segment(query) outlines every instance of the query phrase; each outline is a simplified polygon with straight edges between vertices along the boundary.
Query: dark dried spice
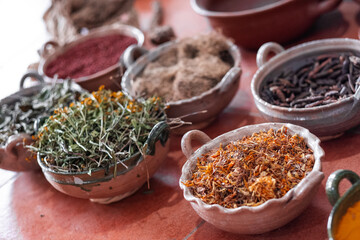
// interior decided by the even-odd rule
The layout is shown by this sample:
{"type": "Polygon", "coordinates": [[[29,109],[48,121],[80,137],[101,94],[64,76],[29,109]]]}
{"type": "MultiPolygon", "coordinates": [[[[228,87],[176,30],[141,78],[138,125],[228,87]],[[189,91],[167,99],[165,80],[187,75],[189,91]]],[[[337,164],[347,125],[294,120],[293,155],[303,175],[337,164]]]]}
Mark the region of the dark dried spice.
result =
{"type": "Polygon", "coordinates": [[[351,96],[357,91],[360,80],[360,58],[352,53],[349,52],[341,54],[325,54],[315,57],[303,59],[303,63],[297,64],[296,70],[290,69],[283,71],[274,77],[266,79],[260,91],[261,98],[270,103],[276,105],[286,107],[306,108],[319,106],[329,104],[351,96]],[[272,93],[270,96],[269,89],[272,93]]]}

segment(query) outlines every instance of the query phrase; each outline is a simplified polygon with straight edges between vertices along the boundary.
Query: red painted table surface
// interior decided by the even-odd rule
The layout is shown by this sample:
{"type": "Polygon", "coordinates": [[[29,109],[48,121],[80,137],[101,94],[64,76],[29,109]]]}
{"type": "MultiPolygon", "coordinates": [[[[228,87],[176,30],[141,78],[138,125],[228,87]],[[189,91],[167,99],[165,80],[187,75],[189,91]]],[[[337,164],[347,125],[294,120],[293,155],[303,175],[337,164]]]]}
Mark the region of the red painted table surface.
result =
{"type": "MultiPolygon", "coordinates": [[[[293,239],[327,239],[326,226],[328,217],[332,208],[327,199],[324,188],[326,180],[330,173],[338,169],[350,169],[360,174],[360,166],[358,158],[360,157],[360,128],[350,130],[340,138],[321,143],[326,153],[323,163],[323,170],[326,176],[315,198],[307,209],[298,217],[287,225],[268,233],[248,236],[232,234],[217,229],[200,218],[184,198],[178,184],[182,166],[186,160],[180,149],[180,136],[171,136],[171,148],[165,163],[150,181],[151,190],[145,185],[133,195],[119,202],[108,205],[101,205],[85,200],[73,198],[56,191],[45,179],[42,172],[16,173],[0,170],[0,239],[190,239],[245,239],[249,240],[270,239],[288,240],[293,239]]],[[[250,124],[264,122],[254,104],[250,89],[251,78],[257,69],[255,62],[255,52],[241,50],[242,58],[241,66],[243,70],[240,87],[235,98],[213,124],[203,130],[212,138],[231,130],[250,124]]],[[[321,17],[307,33],[287,47],[306,41],[332,37],[344,37],[357,38],[360,18],[360,6],[353,2],[344,1],[338,9],[321,17]]],[[[180,0],[162,0],[165,11],[165,22],[172,25],[178,37],[189,36],[209,30],[206,20],[193,12],[188,1],[180,0]]],[[[151,14],[151,1],[138,0],[135,5],[141,19],[142,28],[146,28],[151,14]]],[[[348,187],[349,183],[341,183],[342,192],[348,187]]]]}

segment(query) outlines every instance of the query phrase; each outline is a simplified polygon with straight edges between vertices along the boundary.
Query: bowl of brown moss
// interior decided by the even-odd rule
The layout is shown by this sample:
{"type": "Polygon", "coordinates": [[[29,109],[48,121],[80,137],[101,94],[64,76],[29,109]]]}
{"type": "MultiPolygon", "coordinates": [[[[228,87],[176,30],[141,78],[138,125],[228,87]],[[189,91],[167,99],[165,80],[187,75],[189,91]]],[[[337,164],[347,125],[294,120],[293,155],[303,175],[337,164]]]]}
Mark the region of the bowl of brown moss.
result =
{"type": "Polygon", "coordinates": [[[297,125],[277,123],[264,123],[255,125],[249,125],[226,133],[211,140],[206,134],[198,130],[191,130],[183,136],[181,146],[187,160],[183,167],[179,183],[185,198],[201,218],[218,228],[226,231],[241,234],[261,234],[279,228],[297,217],[310,203],[315,196],[324,176],[321,170],[321,160],[325,154],[320,145],[320,140],[306,129],[297,125]],[[194,152],[191,141],[197,141],[204,144],[194,152]]]}
{"type": "Polygon", "coordinates": [[[157,96],[164,98],[168,107],[165,112],[169,118],[181,119],[184,124],[174,132],[183,133],[191,129],[200,129],[205,127],[212,122],[223,109],[230,103],[237,91],[239,86],[241,70],[239,66],[240,62],[240,54],[238,48],[231,41],[220,35],[215,33],[210,33],[177,40],[163,44],[149,52],[143,48],[137,46],[129,47],[124,53],[124,63],[128,67],[122,79],[122,88],[125,93],[134,98],[139,98],[157,96]]]}
{"type": "Polygon", "coordinates": [[[136,192],[156,171],[165,159],[169,148],[169,141],[168,137],[169,129],[164,112],[164,105],[160,98],[151,98],[141,102],[129,99],[121,91],[115,92],[101,87],[98,91],[81,95],[78,101],[72,103],[67,107],[56,109],[53,115],[48,118],[37,133],[35,143],[30,147],[37,155],[37,160],[48,182],[56,189],[61,192],[74,197],[81,198],[104,204],[118,201],[136,192]]]}

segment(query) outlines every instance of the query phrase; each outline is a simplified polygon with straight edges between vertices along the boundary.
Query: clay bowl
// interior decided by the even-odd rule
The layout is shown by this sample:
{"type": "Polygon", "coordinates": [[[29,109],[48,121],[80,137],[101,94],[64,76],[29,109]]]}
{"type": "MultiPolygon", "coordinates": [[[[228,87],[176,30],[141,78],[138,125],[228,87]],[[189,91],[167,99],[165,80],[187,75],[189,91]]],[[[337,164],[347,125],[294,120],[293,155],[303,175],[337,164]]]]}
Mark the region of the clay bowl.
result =
{"type": "Polygon", "coordinates": [[[360,92],[358,91],[353,95],[340,101],[326,105],[307,108],[295,108],[275,106],[263,100],[260,96],[260,90],[267,77],[275,73],[278,69],[285,68],[307,57],[316,56],[326,53],[332,52],[339,53],[346,51],[351,51],[356,53],[360,53],[360,41],[352,39],[338,39],[327,39],[314,41],[298,45],[285,51],[281,46],[275,43],[268,43],[263,45],[259,50],[257,54],[257,63],[259,68],[253,77],[251,84],[251,90],[256,106],[265,119],[274,122],[287,122],[302,126],[309,129],[312,133],[324,140],[331,139],[340,136],[345,131],[359,124],[360,120],[359,107],[360,92]],[[276,55],[268,61],[268,56],[273,51],[276,55]]]}
{"type": "MultiPolygon", "coordinates": [[[[184,125],[171,131],[177,134],[182,134],[190,130],[203,128],[209,125],[217,116],[231,101],[235,95],[238,89],[240,80],[241,70],[238,66],[240,65],[240,55],[238,47],[228,40],[229,51],[234,61],[233,66],[216,86],[205,92],[200,95],[190,98],[177,101],[167,102],[167,106],[166,113],[168,118],[180,118],[186,122],[191,122],[191,125],[184,125]]],[[[121,85],[123,92],[132,97],[136,97],[132,89],[132,85],[138,75],[139,76],[147,64],[155,60],[160,56],[177,45],[177,41],[174,41],[163,44],[156,48],[148,52],[146,49],[133,45],[126,49],[123,56],[124,62],[127,67],[127,69],[122,79],[121,85]]]]}
{"type": "Polygon", "coordinates": [[[306,129],[302,127],[290,124],[274,123],[265,123],[254,125],[248,125],[226,133],[211,140],[206,134],[198,130],[193,130],[185,134],[182,139],[181,144],[182,150],[187,159],[182,169],[182,173],[179,182],[180,187],[183,191],[184,197],[191,205],[198,215],[206,221],[218,228],[229,232],[241,234],[261,234],[273,230],[282,226],[289,222],[300,214],[309,204],[312,200],[324,176],[321,170],[321,160],[324,156],[324,152],[320,146],[320,140],[306,129]],[[197,158],[210,151],[219,147],[221,142],[224,146],[230,142],[263,130],[267,131],[272,127],[275,131],[285,125],[288,129],[289,133],[294,134],[296,133],[305,139],[309,147],[314,151],[315,163],[312,171],[284,196],[278,199],[271,199],[258,206],[252,207],[244,206],[231,209],[223,207],[217,204],[209,205],[193,195],[188,187],[181,182],[191,179],[193,170],[196,166],[197,162],[197,158]],[[193,153],[191,142],[195,141],[204,144],[193,153]]]}
{"type": "MultiPolygon", "coordinates": [[[[45,82],[52,82],[55,80],[53,78],[46,75],[45,70],[48,64],[59,56],[75,46],[80,43],[88,40],[94,38],[106,36],[116,34],[128,36],[132,37],[136,39],[139,46],[143,46],[142,45],[144,41],[144,36],[142,32],[138,29],[134,27],[126,25],[117,25],[113,26],[108,26],[99,28],[90,32],[86,35],[80,37],[62,46],[53,41],[46,42],[40,52],[41,57],[38,69],[39,73],[44,76],[45,82]]],[[[99,86],[103,85],[107,88],[115,91],[120,90],[120,83],[124,68],[124,67],[119,58],[119,63],[113,65],[107,68],[93,74],[86,76],[80,77],[73,80],[85,89],[89,91],[93,91],[98,90],[99,86]]]]}
{"type": "MultiPolygon", "coordinates": [[[[20,133],[9,137],[4,145],[0,147],[0,168],[3,169],[13,171],[30,171],[39,169],[39,165],[37,164],[36,159],[32,156],[31,152],[24,147],[24,143],[31,144],[33,141],[30,135],[24,133],[20,133]]],[[[28,88],[21,89],[5,98],[0,101],[1,106],[5,104],[12,105],[21,100],[22,97],[28,97],[36,94],[40,92],[43,87],[42,85],[39,85],[28,88]]]]}
{"type": "Polygon", "coordinates": [[[240,46],[252,49],[256,49],[264,43],[271,41],[282,43],[287,42],[300,36],[308,29],[319,16],[336,8],[341,2],[341,0],[328,0],[324,1],[308,0],[247,0],[243,1],[231,0],[222,1],[214,0],[190,0],[191,7],[199,15],[206,17],[213,29],[221,31],[224,35],[233,39],[240,46]]]}
{"type": "Polygon", "coordinates": [[[129,196],[137,191],[155,172],[161,165],[165,159],[168,153],[170,140],[168,139],[169,129],[168,125],[164,122],[160,122],[154,126],[149,135],[147,140],[148,148],[144,158],[139,152],[124,160],[116,165],[116,175],[114,175],[115,165],[111,165],[107,172],[105,168],[95,169],[90,176],[87,172],[72,173],[58,172],[51,169],[42,162],[38,155],[38,162],[47,180],[54,188],[63,193],[73,197],[79,198],[88,199],[94,202],[106,204],[120,200],[129,196]],[[124,168],[124,164],[129,167],[124,168]]]}
{"type": "MultiPolygon", "coordinates": [[[[30,171],[40,169],[39,165],[33,155],[28,149],[24,148],[24,143],[28,145],[32,143],[33,141],[32,137],[28,134],[24,133],[20,133],[10,136],[6,142],[4,146],[0,146],[0,168],[13,171],[30,171]]],[[[22,78],[20,82],[20,90],[12,94],[5,98],[0,101],[0,106],[5,104],[10,105],[14,104],[19,101],[20,101],[22,97],[29,97],[38,94],[43,88],[45,83],[42,77],[38,73],[34,72],[27,72],[22,78]],[[25,80],[29,77],[37,80],[41,83],[38,85],[27,88],[24,88],[25,80]]],[[[84,91],[79,85],[73,84],[72,87],[80,92],[84,91]]]]}
{"type": "Polygon", "coordinates": [[[347,211],[349,207],[353,206],[356,202],[360,201],[360,177],[355,173],[349,170],[337,170],[330,175],[327,181],[326,186],[326,192],[330,203],[334,206],[332,210],[328,219],[327,227],[328,235],[330,240],[334,240],[340,221],[347,211]],[[344,195],[340,197],[339,192],[339,185],[341,180],[348,179],[353,185],[346,191],[344,195]]]}

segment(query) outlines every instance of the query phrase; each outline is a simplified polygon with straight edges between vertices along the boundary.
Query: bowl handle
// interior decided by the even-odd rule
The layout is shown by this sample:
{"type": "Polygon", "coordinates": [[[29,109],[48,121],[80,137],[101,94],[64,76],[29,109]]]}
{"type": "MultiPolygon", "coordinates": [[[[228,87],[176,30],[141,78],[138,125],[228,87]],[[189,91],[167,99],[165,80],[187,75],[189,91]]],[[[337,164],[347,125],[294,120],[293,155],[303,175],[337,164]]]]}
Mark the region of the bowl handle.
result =
{"type": "Polygon", "coordinates": [[[225,92],[229,91],[229,90],[232,86],[234,83],[235,85],[236,81],[240,81],[240,76],[242,72],[241,68],[237,67],[232,67],[226,74],[223,78],[224,78],[224,84],[221,86],[220,91],[221,92],[225,92]],[[234,82],[230,80],[235,79],[235,84],[234,82]]]}
{"type": "Polygon", "coordinates": [[[148,50],[143,47],[134,44],[130,46],[129,46],[124,52],[121,60],[125,67],[128,68],[140,57],[145,54],[148,53],[148,50]]]}
{"type": "Polygon", "coordinates": [[[146,142],[146,154],[149,155],[154,155],[156,150],[155,147],[157,141],[160,140],[160,142],[164,147],[169,137],[170,128],[166,121],[160,121],[162,122],[158,122],[152,129],[149,134],[148,138],[146,142]]]}
{"type": "Polygon", "coordinates": [[[48,41],[44,44],[42,46],[38,51],[39,56],[42,58],[46,58],[54,52],[60,46],[59,43],[53,40],[49,41],[48,41]]]}
{"type": "Polygon", "coordinates": [[[27,171],[36,170],[40,168],[36,160],[31,153],[25,146],[33,142],[32,138],[28,134],[22,133],[21,134],[11,135],[8,139],[6,144],[4,148],[0,148],[0,168],[12,171],[27,171]]]}
{"type": "Polygon", "coordinates": [[[189,158],[194,152],[192,144],[191,145],[192,140],[195,140],[202,144],[204,144],[210,141],[211,141],[211,139],[208,135],[203,132],[199,130],[192,130],[188,132],[182,137],[181,143],[181,147],[183,154],[187,157],[185,158],[189,158]]]}
{"type": "Polygon", "coordinates": [[[29,77],[35,78],[36,80],[40,82],[40,84],[44,84],[44,82],[45,82],[43,77],[36,71],[32,70],[31,70],[27,72],[22,76],[22,77],[20,81],[20,89],[21,91],[24,87],[25,80],[29,77]]]}
{"type": "Polygon", "coordinates": [[[318,5],[316,8],[315,16],[318,16],[325,13],[335,9],[342,1],[343,0],[325,0],[321,1],[317,1],[318,5]]]}
{"type": "Polygon", "coordinates": [[[280,45],[274,42],[269,42],[264,44],[259,48],[259,49],[256,56],[256,61],[258,68],[262,67],[268,61],[270,52],[271,53],[275,53],[275,55],[276,55],[286,50],[280,45]]]}
{"type": "Polygon", "coordinates": [[[329,176],[327,181],[326,184],[326,193],[329,201],[333,206],[337,202],[340,197],[339,191],[338,187],[341,180],[345,178],[347,179],[353,184],[360,180],[360,178],[355,172],[348,170],[343,170],[341,169],[334,172],[329,176]]]}
{"type": "Polygon", "coordinates": [[[33,142],[32,141],[31,137],[28,134],[22,133],[20,134],[13,135],[9,137],[5,146],[5,152],[12,158],[17,159],[19,156],[19,152],[22,152],[17,150],[17,149],[20,145],[23,146],[25,141],[33,142]]]}

